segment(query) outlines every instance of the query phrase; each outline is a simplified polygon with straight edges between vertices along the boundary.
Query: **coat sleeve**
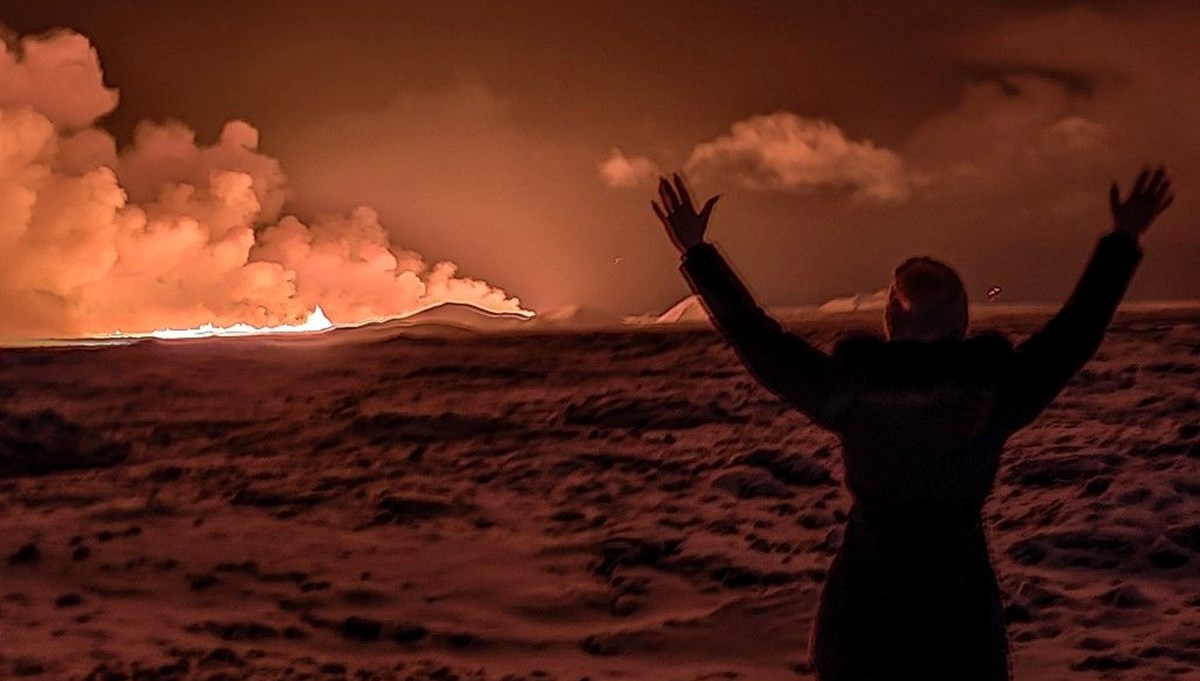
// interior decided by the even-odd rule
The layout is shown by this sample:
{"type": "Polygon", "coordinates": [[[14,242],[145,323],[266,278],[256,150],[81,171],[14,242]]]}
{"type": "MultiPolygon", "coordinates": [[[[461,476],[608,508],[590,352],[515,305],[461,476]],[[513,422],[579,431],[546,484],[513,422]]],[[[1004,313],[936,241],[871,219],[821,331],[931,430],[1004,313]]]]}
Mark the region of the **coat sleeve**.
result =
{"type": "Polygon", "coordinates": [[[683,256],[681,270],[693,290],[699,295],[715,325],[755,378],[768,389],[797,407],[816,423],[831,428],[825,413],[832,383],[832,359],[798,336],[787,332],[756,303],[752,296],[717,249],[712,244],[702,243],[688,249],[683,256]]]}
{"type": "Polygon", "coordinates": [[[997,404],[997,415],[1003,430],[1010,433],[1032,422],[1052,401],[1073,377],[1095,353],[1142,257],[1142,253],[1135,237],[1121,232],[1113,232],[1101,238],[1073,292],[1064,306],[1045,326],[1016,347],[1012,369],[1002,387],[997,404]]]}

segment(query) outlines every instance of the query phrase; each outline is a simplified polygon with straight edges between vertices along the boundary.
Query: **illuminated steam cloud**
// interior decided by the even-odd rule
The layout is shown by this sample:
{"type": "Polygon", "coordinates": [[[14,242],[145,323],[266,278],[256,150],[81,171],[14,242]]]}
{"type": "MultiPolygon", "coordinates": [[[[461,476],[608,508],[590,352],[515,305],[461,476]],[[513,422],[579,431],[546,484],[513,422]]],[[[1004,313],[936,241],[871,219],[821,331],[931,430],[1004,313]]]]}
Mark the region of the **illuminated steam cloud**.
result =
{"type": "Polygon", "coordinates": [[[613,148],[608,158],[597,164],[597,168],[603,180],[609,187],[618,188],[632,188],[651,185],[656,182],[661,172],[658,166],[651,160],[643,156],[627,156],[618,148],[613,148]]]}
{"type": "Polygon", "coordinates": [[[319,303],[336,324],[404,315],[445,302],[467,303],[498,312],[523,312],[518,300],[485,282],[459,277],[452,262],[427,265],[419,254],[393,247],[376,213],[368,208],[318,218],[308,225],[293,216],[281,216],[288,182],[277,161],[258,152],[258,130],[241,121],[228,122],[214,145],[198,145],[192,131],[177,122],[140,124],[130,147],[118,150],[114,138],[93,123],[117,105],[117,91],[105,87],[97,53],[84,36],[67,32],[24,38],[0,51],[0,258],[0,336],[84,335],[241,323],[263,326],[301,322],[319,303]]]}
{"type": "Polygon", "coordinates": [[[697,146],[692,150],[684,166],[691,175],[761,190],[809,190],[822,187],[850,189],[863,198],[882,201],[902,201],[910,196],[910,188],[904,162],[899,155],[868,140],[856,141],[848,139],[839,127],[826,121],[804,118],[791,113],[781,112],[776,114],[755,116],[733,124],[728,134],[697,146]]]}
{"type": "MultiPolygon", "coordinates": [[[[805,118],[786,111],[768,115],[757,115],[732,124],[727,134],[696,145],[683,163],[683,170],[692,178],[722,186],[740,186],[752,190],[802,192],[824,189],[849,189],[858,197],[881,202],[901,202],[910,198],[915,180],[899,154],[866,140],[857,141],[847,138],[839,127],[827,121],[805,118]]],[[[650,187],[662,171],[655,162],[644,156],[629,156],[615,147],[608,157],[596,164],[600,177],[610,188],[650,187]]]]}
{"type": "MultiPolygon", "coordinates": [[[[1079,98],[1048,78],[1025,74],[1011,74],[1000,79],[968,83],[956,108],[928,118],[910,136],[901,152],[875,145],[869,140],[852,140],[834,123],[784,112],[750,117],[732,124],[727,134],[693,146],[681,167],[690,177],[718,186],[736,186],[759,191],[804,192],[822,189],[849,190],[858,198],[884,203],[903,203],[917,194],[942,196],[1018,187],[1031,176],[1080,175],[1080,170],[1096,166],[1109,147],[1110,127],[1089,118],[1079,98]]],[[[616,188],[652,186],[660,173],[659,166],[645,156],[629,156],[615,148],[596,168],[607,185],[616,188]]]]}

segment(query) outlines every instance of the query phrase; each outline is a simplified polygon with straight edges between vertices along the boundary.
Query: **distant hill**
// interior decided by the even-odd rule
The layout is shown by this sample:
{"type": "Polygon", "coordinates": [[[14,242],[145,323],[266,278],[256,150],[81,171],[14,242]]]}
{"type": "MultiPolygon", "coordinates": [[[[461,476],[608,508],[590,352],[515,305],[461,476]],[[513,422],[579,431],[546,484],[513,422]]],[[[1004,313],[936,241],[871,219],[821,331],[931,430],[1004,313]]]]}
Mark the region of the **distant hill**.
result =
{"type": "Polygon", "coordinates": [[[570,330],[581,329],[597,329],[621,326],[621,321],[614,317],[601,311],[576,305],[566,305],[561,307],[541,312],[530,321],[539,328],[545,328],[570,330]]]}
{"type": "Polygon", "coordinates": [[[365,333],[400,331],[409,334],[433,335],[489,332],[525,329],[532,325],[532,321],[523,315],[512,313],[496,313],[470,304],[460,303],[443,303],[405,317],[367,321],[344,329],[365,333]]]}
{"type": "Polygon", "coordinates": [[[698,323],[705,324],[710,323],[709,316],[699,295],[694,294],[684,298],[654,319],[653,323],[659,324],[698,323]]]}
{"type": "Polygon", "coordinates": [[[423,325],[430,324],[447,325],[480,330],[493,330],[501,328],[515,328],[530,323],[530,317],[515,313],[498,313],[465,303],[444,303],[396,321],[409,325],[423,325]]]}
{"type": "Polygon", "coordinates": [[[821,305],[816,310],[821,313],[839,313],[880,310],[886,309],[889,291],[885,288],[871,293],[832,298],[821,305]]]}

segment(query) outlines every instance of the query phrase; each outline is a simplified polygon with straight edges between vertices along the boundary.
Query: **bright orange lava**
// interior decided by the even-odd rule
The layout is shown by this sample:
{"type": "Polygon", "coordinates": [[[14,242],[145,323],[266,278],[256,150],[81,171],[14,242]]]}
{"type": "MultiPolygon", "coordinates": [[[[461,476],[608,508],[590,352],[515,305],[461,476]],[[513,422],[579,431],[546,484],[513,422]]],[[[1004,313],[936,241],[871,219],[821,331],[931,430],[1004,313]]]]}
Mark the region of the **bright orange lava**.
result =
{"type": "Polygon", "coordinates": [[[155,338],[169,340],[220,337],[319,332],[332,329],[333,324],[318,305],[304,322],[299,324],[258,327],[243,323],[222,327],[215,326],[210,323],[188,329],[176,329],[168,328],[155,330],[147,333],[128,334],[119,332],[112,334],[112,338],[155,338]]]}

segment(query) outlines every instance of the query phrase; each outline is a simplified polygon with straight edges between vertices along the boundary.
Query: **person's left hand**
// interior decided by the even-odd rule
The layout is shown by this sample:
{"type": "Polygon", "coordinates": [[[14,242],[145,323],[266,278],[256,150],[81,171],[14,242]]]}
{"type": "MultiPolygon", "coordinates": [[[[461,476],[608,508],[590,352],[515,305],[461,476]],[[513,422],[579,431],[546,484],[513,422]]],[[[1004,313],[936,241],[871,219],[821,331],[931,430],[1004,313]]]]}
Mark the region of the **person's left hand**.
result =
{"type": "Polygon", "coordinates": [[[691,197],[681,177],[673,174],[674,187],[665,177],[660,177],[659,194],[662,204],[652,201],[653,210],[665,227],[672,241],[681,253],[693,246],[703,242],[713,208],[720,195],[709,198],[698,213],[695,209],[691,197]]]}

